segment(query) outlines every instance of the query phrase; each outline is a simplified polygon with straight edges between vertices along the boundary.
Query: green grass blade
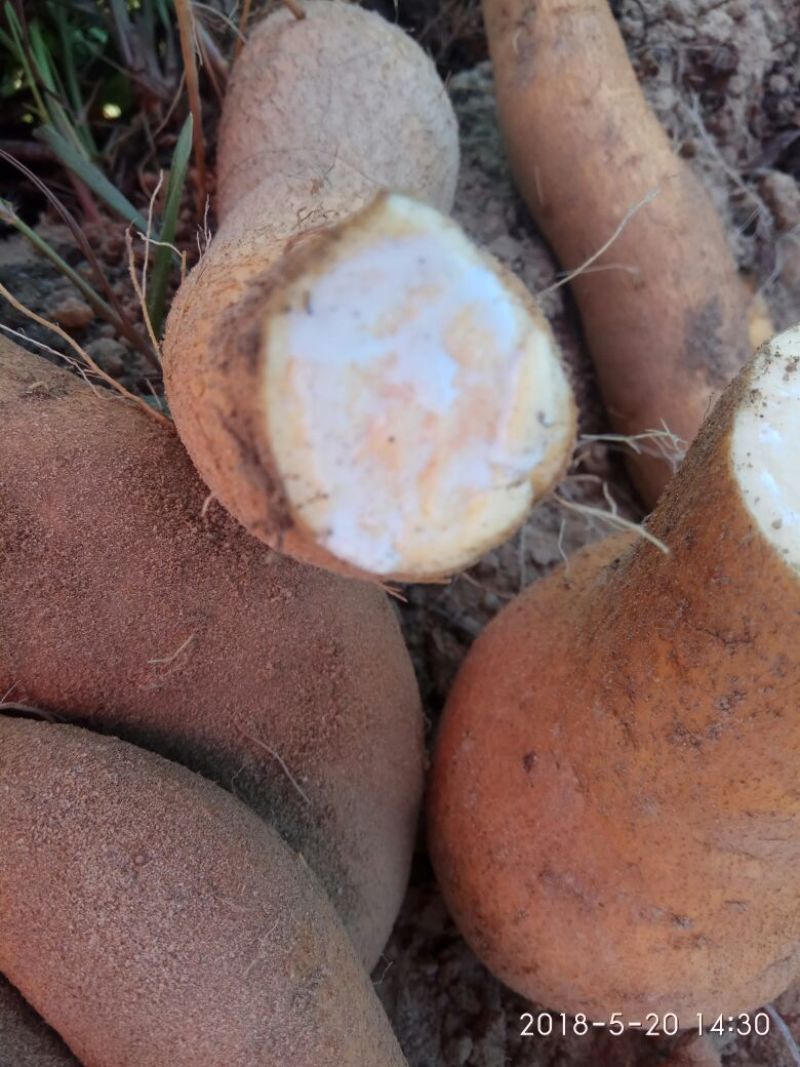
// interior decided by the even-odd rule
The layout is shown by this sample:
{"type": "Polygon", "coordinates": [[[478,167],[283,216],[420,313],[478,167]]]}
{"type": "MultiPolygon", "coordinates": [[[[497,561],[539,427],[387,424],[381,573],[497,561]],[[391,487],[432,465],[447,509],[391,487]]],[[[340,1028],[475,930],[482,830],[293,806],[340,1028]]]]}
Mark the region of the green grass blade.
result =
{"type": "Polygon", "coordinates": [[[111,207],[115,212],[144,231],[147,227],[146,219],[130,202],[105,176],[94,164],[83,156],[70,142],[51,126],[47,125],[36,130],[36,136],[49,146],[63,164],[111,207]]]}
{"type": "Polygon", "coordinates": [[[85,121],[85,106],[78,76],[74,50],[75,40],[75,31],[67,16],[66,9],[58,2],[52,9],[58,31],[64,45],[62,54],[67,92],[72,113],[75,119],[75,129],[82,142],[89,157],[96,158],[98,154],[96,145],[90,127],[85,121]]]}
{"type": "Polygon", "coordinates": [[[148,311],[155,336],[159,338],[163,322],[169,274],[174,254],[168,246],[174,242],[182,193],[185,184],[188,165],[192,147],[193,117],[189,114],[182,128],[174,150],[167,187],[165,206],[159,238],[164,243],[157,248],[149,288],[148,311]]]}
{"type": "Polygon", "coordinates": [[[34,98],[36,108],[39,113],[41,121],[46,122],[48,118],[48,113],[39,89],[35,75],[26,50],[22,28],[15,10],[10,2],[6,0],[4,10],[18,60],[23,69],[28,86],[34,98]]]}
{"type": "MultiPolygon", "coordinates": [[[[84,138],[71,120],[63,102],[66,98],[60,76],[43,35],[39,22],[34,20],[29,24],[30,51],[44,89],[45,103],[51,124],[55,126],[66,140],[70,141],[79,152],[88,158],[87,146],[84,138]]],[[[69,52],[69,41],[63,41],[65,51],[69,52]]]]}
{"type": "Polygon", "coordinates": [[[56,82],[47,47],[43,37],[39,23],[34,20],[29,25],[30,51],[34,61],[41,81],[46,91],[55,94],[57,90],[56,82]]]}
{"type": "Polygon", "coordinates": [[[64,64],[65,80],[70,104],[75,115],[80,117],[83,110],[83,102],[78,79],[73,47],[74,41],[72,27],[68,19],[66,9],[58,2],[51,9],[63,46],[62,56],[64,64]]]}
{"type": "Polygon", "coordinates": [[[81,156],[88,160],[87,147],[60,101],[54,97],[48,95],[47,100],[50,122],[57,130],[68,144],[69,142],[81,156]]]}
{"type": "Polygon", "coordinates": [[[28,47],[24,38],[21,25],[15,10],[7,0],[5,7],[6,17],[12,34],[14,49],[23,68],[24,73],[42,122],[54,125],[65,139],[70,142],[81,155],[87,156],[86,145],[73,126],[58,96],[60,91],[57,74],[54,68],[38,22],[30,23],[30,41],[28,47]],[[44,97],[40,91],[39,82],[44,90],[44,97]]]}
{"type": "Polygon", "coordinates": [[[171,30],[173,24],[170,15],[168,6],[165,0],[155,0],[155,6],[164,29],[171,30]]]}

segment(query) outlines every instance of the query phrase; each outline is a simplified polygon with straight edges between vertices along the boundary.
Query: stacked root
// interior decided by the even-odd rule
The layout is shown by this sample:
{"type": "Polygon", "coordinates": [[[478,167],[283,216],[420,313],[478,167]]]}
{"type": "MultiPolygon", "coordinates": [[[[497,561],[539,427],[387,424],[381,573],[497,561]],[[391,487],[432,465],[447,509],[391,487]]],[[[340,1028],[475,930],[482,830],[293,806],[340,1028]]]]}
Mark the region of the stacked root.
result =
{"type": "MultiPolygon", "coordinates": [[[[385,943],[405,891],[422,788],[422,724],[415,682],[393,610],[380,590],[283,559],[252,538],[218,508],[203,508],[207,495],[176,438],[136,408],[102,394],[39,359],[4,344],[0,364],[0,453],[2,457],[0,688],[14,705],[135,741],[142,749],[72,726],[0,717],[0,969],[88,1067],[181,1064],[385,1064],[402,1062],[365,976],[385,943]]],[[[24,1025],[12,1003],[7,1026],[16,1035],[24,1025]]]]}

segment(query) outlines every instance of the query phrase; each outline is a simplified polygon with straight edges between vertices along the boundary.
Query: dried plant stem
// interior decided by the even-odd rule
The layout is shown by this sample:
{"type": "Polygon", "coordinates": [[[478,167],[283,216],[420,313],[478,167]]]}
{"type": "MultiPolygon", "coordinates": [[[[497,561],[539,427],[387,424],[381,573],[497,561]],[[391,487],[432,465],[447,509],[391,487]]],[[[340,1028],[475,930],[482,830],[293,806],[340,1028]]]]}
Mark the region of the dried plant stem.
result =
{"type": "Polygon", "coordinates": [[[196,171],[196,207],[198,216],[202,216],[204,203],[207,197],[205,150],[202,121],[202,110],[195,48],[194,17],[189,0],[175,0],[175,5],[190,109],[193,116],[193,142],[196,171]]]}
{"type": "Polygon", "coordinates": [[[298,21],[306,18],[305,13],[297,1],[298,0],[283,0],[285,6],[298,21]]]}
{"type": "Polygon", "coordinates": [[[309,798],[279,753],[261,739],[257,737],[240,726],[236,727],[242,735],[244,737],[267,752],[273,759],[277,761],[288,780],[306,804],[310,806],[311,802],[309,798]]]}
{"type": "Polygon", "coordinates": [[[234,54],[234,59],[238,58],[245,41],[252,3],[252,0],[243,0],[239,21],[238,34],[235,45],[234,54]]]}
{"type": "Polygon", "coordinates": [[[131,401],[144,410],[151,419],[172,430],[174,426],[169,418],[151,408],[143,398],[132,393],[96,364],[90,355],[61,327],[39,315],[24,305],[10,293],[4,285],[0,284],[0,294],[22,315],[60,336],[89,368],[94,374],[127,400],[131,401]]]}
{"type": "MultiPolygon", "coordinates": [[[[640,201],[629,208],[612,234],[585,262],[562,277],[559,280],[537,294],[540,298],[560,288],[588,270],[619,238],[628,224],[638,212],[655,199],[660,193],[660,186],[648,192],[640,201]]],[[[613,269],[626,269],[623,265],[615,264],[613,269]]]]}
{"type": "Polygon", "coordinates": [[[612,507],[612,511],[606,511],[601,508],[568,500],[555,492],[554,499],[565,508],[580,514],[602,520],[619,529],[632,531],[648,541],[666,555],[670,554],[670,548],[642,525],[625,518],[615,510],[615,505],[604,488],[604,495],[612,507]]]}
{"type": "MultiPolygon", "coordinates": [[[[152,225],[155,202],[162,187],[164,176],[163,170],[160,170],[157,183],[149,199],[147,219],[147,226],[144,239],[145,245],[141,281],[142,300],[146,303],[147,289],[147,280],[149,261],[150,242],[152,233],[152,225]]],[[[146,305],[144,311],[145,316],[147,319],[146,305]]]]}
{"type": "MultiPolygon", "coordinates": [[[[125,239],[128,258],[129,275],[140,306],[150,341],[159,360],[161,360],[161,349],[152,324],[147,305],[144,291],[136,270],[131,231],[127,229],[125,235],[125,239]]],[[[146,273],[143,279],[146,285],[146,273]]]]}

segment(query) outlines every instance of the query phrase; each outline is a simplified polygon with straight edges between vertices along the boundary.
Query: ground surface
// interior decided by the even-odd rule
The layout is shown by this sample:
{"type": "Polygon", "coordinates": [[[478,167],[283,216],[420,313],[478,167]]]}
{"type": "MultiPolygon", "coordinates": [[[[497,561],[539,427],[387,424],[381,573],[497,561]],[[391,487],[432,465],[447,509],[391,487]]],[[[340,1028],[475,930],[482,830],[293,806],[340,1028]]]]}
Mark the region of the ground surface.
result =
{"type": "MultiPolygon", "coordinates": [[[[800,319],[800,0],[619,0],[615,5],[635,66],[655,109],[680,151],[705,180],[725,221],[741,268],[767,296],[777,327],[800,319]]],[[[548,1065],[651,1065],[665,1061],[669,1045],[639,1036],[534,1039],[520,1037],[520,1014],[529,1007],[491,978],[455,932],[438,894],[421,844],[405,908],[374,979],[412,1067],[544,1067],[548,1065]]],[[[623,516],[636,521],[641,515],[618,456],[605,444],[583,440],[557,499],[542,504],[517,538],[447,585],[408,588],[402,618],[424,696],[431,736],[451,681],[471,642],[494,614],[517,592],[610,528],[606,521],[573,509],[575,504],[608,510],[611,498],[623,516]]],[[[479,15],[474,4],[442,0],[399,0],[401,21],[413,28],[454,74],[448,84],[460,117],[464,160],[455,214],[470,233],[519,274],[534,292],[543,293],[557,280],[557,266],[533,229],[511,185],[499,137],[479,15]]],[[[108,371],[132,387],[145,388],[147,370],[106,327],[87,317],[72,291],[16,237],[0,243],[0,280],[33,309],[63,321],[108,371]]],[[[581,409],[581,429],[586,436],[604,432],[606,425],[568,291],[559,288],[541,299],[570,363],[581,409]]],[[[728,1041],[723,1051],[726,1066],[796,1064],[785,1040],[775,1033],[768,1038],[728,1041]]],[[[92,237],[124,299],[132,303],[121,231],[105,227],[92,237]]],[[[794,994],[787,994],[777,1006],[800,1040],[800,1012],[794,994]]],[[[4,311],[3,322],[52,343],[44,331],[4,311]]],[[[67,234],[49,227],[51,237],[76,266],[81,266],[67,234]]]]}

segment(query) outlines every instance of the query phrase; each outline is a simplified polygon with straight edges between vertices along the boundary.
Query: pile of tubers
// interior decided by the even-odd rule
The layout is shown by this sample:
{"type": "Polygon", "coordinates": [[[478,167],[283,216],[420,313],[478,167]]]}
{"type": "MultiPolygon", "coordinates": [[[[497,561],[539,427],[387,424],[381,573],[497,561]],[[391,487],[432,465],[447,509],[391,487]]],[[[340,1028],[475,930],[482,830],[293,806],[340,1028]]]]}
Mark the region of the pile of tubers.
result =
{"type": "MultiPolygon", "coordinates": [[[[424,788],[423,709],[386,582],[436,580],[459,572],[511,535],[568,468],[576,432],[576,406],[556,342],[532,295],[449,219],[459,162],[455,116],[431,60],[394,25],[341,0],[306,0],[302,18],[281,9],[259,23],[237,62],[222,113],[219,148],[219,231],[175,298],[164,340],[165,386],[177,432],[45,361],[0,340],[0,775],[0,1065],[19,1067],[400,1067],[405,1061],[369,982],[405,896],[424,788]]],[[[501,116],[518,185],[565,268],[576,268],[619,229],[614,255],[632,268],[578,274],[573,287],[612,422],[626,435],[668,431],[692,444],[675,477],[663,455],[634,452],[631,475],[653,512],[644,538],[619,534],[586,550],[508,605],[473,646],[455,682],[438,732],[426,810],[430,855],[451,913],[478,956],[509,986],[549,1008],[600,1020],[674,1012],[682,1026],[762,1005],[800,976],[795,850],[800,850],[798,694],[800,619],[800,326],[752,352],[747,299],[708,196],[673,152],[644,101],[606,0],[484,0],[501,116]],[[604,175],[584,149],[590,126],[604,129],[604,175]]]]}
{"type": "Polygon", "coordinates": [[[800,796],[796,785],[800,738],[794,715],[800,681],[797,639],[800,632],[800,479],[795,457],[800,438],[800,327],[766,345],[720,399],[647,525],[670,553],[643,539],[620,534],[589,548],[502,611],[471,649],[449,698],[438,739],[429,806],[430,843],[441,886],[462,931],[489,967],[515,989],[545,1004],[600,1019],[675,1012],[682,1026],[752,1009],[785,990],[800,973],[800,930],[793,872],[800,843],[800,796]]]}

